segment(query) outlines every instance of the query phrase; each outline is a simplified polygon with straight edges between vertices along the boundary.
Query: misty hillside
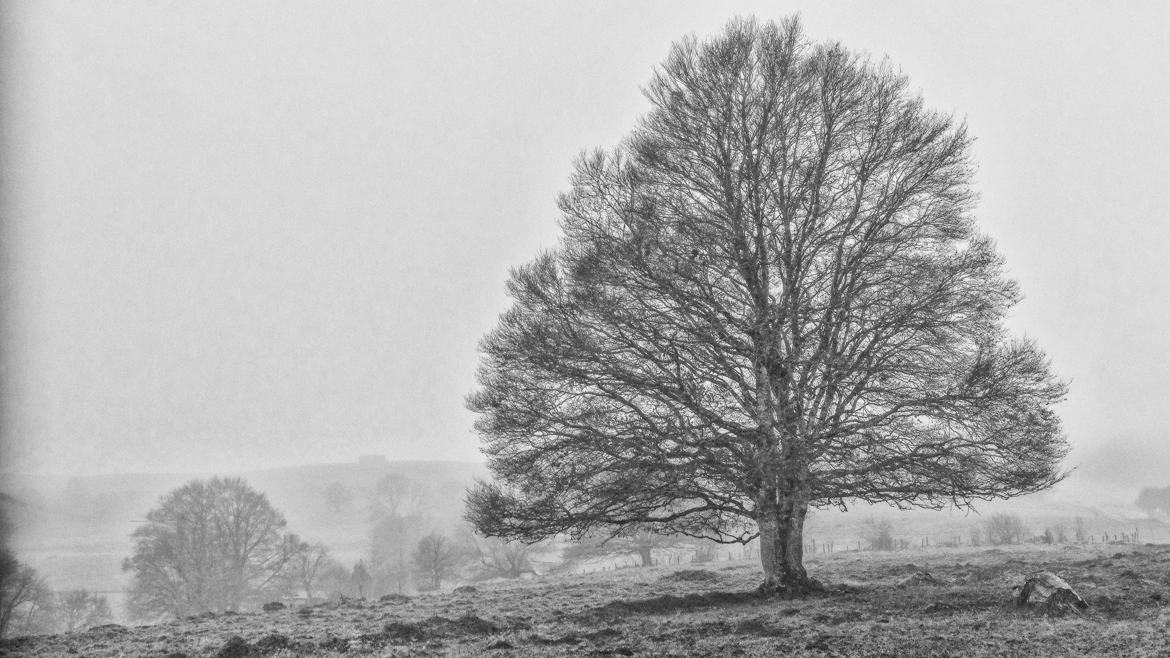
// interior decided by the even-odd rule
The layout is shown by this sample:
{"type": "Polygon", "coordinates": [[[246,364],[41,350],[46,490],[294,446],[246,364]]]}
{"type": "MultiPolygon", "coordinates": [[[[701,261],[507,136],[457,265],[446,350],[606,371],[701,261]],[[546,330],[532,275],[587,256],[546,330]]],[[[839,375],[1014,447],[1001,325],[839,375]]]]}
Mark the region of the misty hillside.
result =
{"type": "Polygon", "coordinates": [[[703,565],[666,566],[477,584],[454,591],[365,599],[344,599],[267,611],[251,609],[225,614],[209,613],[150,626],[103,625],[77,633],[20,637],[0,642],[0,656],[51,658],[73,656],[261,657],[380,655],[517,656],[579,655],[602,656],[931,656],[1166,655],[1170,641],[1164,629],[1170,614],[1164,595],[1170,585],[1170,549],[1158,545],[1082,544],[1061,546],[911,550],[902,552],[821,554],[810,559],[809,569],[828,586],[825,594],[788,600],[758,593],[759,564],[751,560],[722,561],[703,565]],[[1017,607],[1016,594],[1027,575],[1042,569],[1056,570],[1089,604],[1085,610],[1017,607]]]}
{"type": "Polygon", "coordinates": [[[15,499],[11,512],[18,531],[14,542],[19,546],[73,545],[81,539],[87,543],[124,540],[147,511],[155,506],[163,495],[189,481],[216,475],[240,477],[265,494],[276,508],[284,513],[294,531],[307,536],[314,530],[336,532],[351,516],[331,514],[324,502],[324,489],[335,483],[344,485],[356,493],[369,490],[384,476],[402,476],[427,484],[443,494],[436,502],[444,511],[451,512],[462,507],[462,491],[474,478],[486,475],[484,465],[467,462],[423,461],[392,462],[379,457],[364,457],[357,462],[308,465],[239,473],[202,473],[128,474],[77,476],[11,475],[2,488],[15,499]]]}
{"type": "MultiPolygon", "coordinates": [[[[17,530],[13,545],[18,555],[41,572],[55,589],[85,588],[106,594],[117,608],[127,581],[120,564],[132,551],[131,532],[163,495],[191,479],[212,475],[192,473],[10,478],[3,488],[16,499],[12,511],[17,530]]],[[[868,546],[875,523],[886,522],[894,539],[904,546],[970,544],[972,535],[993,513],[1018,515],[1032,537],[1059,526],[1070,534],[1078,523],[1089,541],[1131,535],[1141,541],[1170,542],[1170,530],[1164,523],[1150,518],[1132,504],[1133,494],[1097,488],[1071,480],[1050,491],[1012,500],[977,504],[977,512],[958,510],[901,510],[885,505],[851,505],[848,511],[816,510],[810,515],[805,537],[814,552],[851,550],[868,546]]],[[[354,462],[311,465],[238,473],[287,517],[289,529],[308,541],[325,543],[336,558],[349,565],[368,556],[370,524],[368,498],[382,477],[403,477],[426,488],[426,505],[437,529],[448,533],[461,522],[464,490],[474,478],[488,475],[483,464],[463,462],[391,462],[375,456],[354,462]],[[331,487],[349,495],[331,501],[327,492],[331,487]]]]}
{"type": "Polygon", "coordinates": [[[368,543],[369,519],[368,501],[378,482],[387,477],[406,479],[426,491],[426,507],[433,522],[445,531],[461,521],[464,491],[474,478],[487,474],[482,464],[463,462],[419,461],[392,462],[379,457],[364,457],[357,462],[309,465],[240,473],[186,473],[105,475],[68,477],[15,475],[6,479],[1,489],[13,497],[9,510],[16,530],[11,543],[18,557],[38,570],[55,590],[83,588],[108,595],[116,611],[128,579],[121,569],[122,561],[132,553],[131,534],[162,496],[191,480],[221,475],[242,477],[253,488],[265,494],[288,521],[288,529],[307,541],[325,543],[336,558],[351,564],[365,555],[368,543]],[[326,493],[331,487],[347,494],[333,501],[326,493]]]}

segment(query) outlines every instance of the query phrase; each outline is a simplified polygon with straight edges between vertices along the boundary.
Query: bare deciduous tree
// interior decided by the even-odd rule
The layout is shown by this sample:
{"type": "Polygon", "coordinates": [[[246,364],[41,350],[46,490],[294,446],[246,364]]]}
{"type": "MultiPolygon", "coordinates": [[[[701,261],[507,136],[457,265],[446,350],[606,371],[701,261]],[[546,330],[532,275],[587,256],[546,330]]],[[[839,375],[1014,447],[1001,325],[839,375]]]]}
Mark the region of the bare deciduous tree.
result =
{"type": "Polygon", "coordinates": [[[431,533],[420,539],[413,555],[413,560],[424,585],[421,589],[435,590],[440,588],[443,580],[452,575],[459,564],[460,556],[454,544],[446,537],[437,533],[431,533]]]}
{"type": "Polygon", "coordinates": [[[69,633],[112,621],[112,613],[107,599],[103,596],[94,594],[84,589],[58,593],[56,609],[60,628],[65,632],[69,633]]]}
{"type": "Polygon", "coordinates": [[[989,517],[985,523],[985,535],[989,543],[997,545],[1021,543],[1024,539],[1026,534],[1026,528],[1023,522],[1019,517],[1009,514],[996,514],[989,517]]]}
{"type": "Polygon", "coordinates": [[[331,557],[326,557],[319,566],[316,586],[323,596],[330,599],[342,596],[357,596],[357,591],[351,577],[353,572],[340,562],[331,557]]]}
{"type": "Polygon", "coordinates": [[[428,490],[418,482],[407,477],[387,475],[379,479],[370,495],[370,515],[373,520],[389,517],[405,517],[424,514],[428,499],[428,490]]]}
{"type": "Polygon", "coordinates": [[[969,541],[971,546],[980,546],[983,542],[984,535],[983,530],[977,526],[969,529],[969,541]]]}
{"type": "Polygon", "coordinates": [[[369,591],[373,579],[366,568],[363,561],[359,560],[355,565],[350,576],[351,587],[355,590],[358,597],[364,598],[369,591]]]}
{"type": "Polygon", "coordinates": [[[426,533],[429,522],[423,517],[416,515],[403,516],[390,515],[379,518],[370,529],[370,567],[373,579],[373,593],[397,592],[401,593],[406,592],[410,584],[413,569],[412,552],[417,545],[418,540],[426,533]]]}
{"type": "Polygon", "coordinates": [[[759,537],[765,589],[798,593],[819,587],[803,568],[803,526],[810,506],[844,505],[851,499],[938,508],[1038,491],[1061,479],[1059,464],[1067,450],[1053,407],[1066,393],[1035,344],[1007,336],[1001,320],[1020,296],[991,240],[977,230],[972,213],[970,137],[949,117],[926,109],[903,75],[834,44],[810,44],[794,20],[764,24],[742,19],[705,43],[690,37],[675,45],[644,91],[652,107],[620,147],[581,157],[561,202],[563,237],[559,246],[513,272],[507,287],[514,304],[481,343],[480,388],[468,398],[496,483],[481,483],[468,494],[469,516],[483,534],[527,540],[649,523],[657,530],[738,543],[759,537]]]}
{"type": "Polygon", "coordinates": [[[1137,506],[1152,516],[1157,516],[1170,515],[1170,487],[1161,488],[1153,487],[1148,487],[1141,490],[1136,501],[1137,506]]]}
{"type": "Polygon", "coordinates": [[[0,549],[0,638],[5,637],[15,627],[23,632],[28,630],[34,625],[30,623],[36,615],[46,607],[50,594],[44,579],[30,566],[20,563],[12,553],[5,549],[0,549]]]}
{"type": "Polygon", "coordinates": [[[282,533],[286,525],[284,517],[270,505],[266,497],[236,478],[213,478],[205,481],[192,481],[165,496],[158,507],[147,514],[145,523],[134,532],[135,548],[133,555],[124,562],[123,570],[134,572],[128,607],[138,616],[171,615],[179,618],[205,611],[237,610],[244,602],[261,596],[264,591],[282,572],[289,559],[295,554],[300,542],[282,533]]]}
{"type": "Polygon", "coordinates": [[[566,547],[563,557],[566,562],[573,563],[599,558],[619,556],[636,556],[640,567],[654,566],[654,552],[687,547],[689,545],[678,537],[655,532],[643,526],[630,526],[611,536],[607,535],[586,536],[566,547]]]}
{"type": "Polygon", "coordinates": [[[529,574],[535,573],[531,561],[533,546],[522,542],[508,541],[490,537],[476,537],[473,532],[465,532],[461,539],[467,551],[479,564],[479,578],[498,578],[514,579],[529,574]]]}
{"type": "Polygon", "coordinates": [[[891,551],[895,549],[895,542],[893,534],[893,524],[888,520],[879,520],[869,519],[866,524],[866,532],[867,538],[870,544],[870,550],[881,551],[891,551]]]}
{"type": "Polygon", "coordinates": [[[1068,527],[1063,523],[1057,523],[1052,529],[1055,541],[1062,544],[1068,542],[1068,527]]]}
{"type": "Polygon", "coordinates": [[[370,531],[369,562],[372,578],[372,593],[376,595],[387,592],[403,593],[409,588],[414,570],[412,555],[420,538],[426,534],[431,526],[431,521],[427,513],[430,501],[429,490],[418,482],[408,477],[387,475],[379,480],[370,496],[370,531]]]}
{"type": "Polygon", "coordinates": [[[315,602],[314,588],[318,583],[325,567],[329,566],[329,550],[323,543],[313,543],[301,542],[290,559],[286,569],[289,580],[304,591],[309,606],[315,602]]]}
{"type": "Polygon", "coordinates": [[[354,495],[351,489],[339,482],[333,482],[322,490],[322,499],[328,512],[335,515],[342,514],[348,511],[354,500],[354,495]]]}

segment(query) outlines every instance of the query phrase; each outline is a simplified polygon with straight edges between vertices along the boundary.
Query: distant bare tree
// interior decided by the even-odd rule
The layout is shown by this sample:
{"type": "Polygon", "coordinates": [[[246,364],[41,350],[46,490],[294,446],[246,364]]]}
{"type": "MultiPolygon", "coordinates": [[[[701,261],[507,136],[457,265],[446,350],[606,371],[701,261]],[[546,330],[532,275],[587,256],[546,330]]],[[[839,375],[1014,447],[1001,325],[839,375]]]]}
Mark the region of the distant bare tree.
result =
{"type": "Polygon", "coordinates": [[[332,599],[341,596],[357,596],[357,592],[351,580],[352,571],[334,558],[326,557],[321,563],[316,584],[317,589],[326,598],[332,599]]]}
{"type": "Polygon", "coordinates": [[[1055,541],[1062,544],[1068,542],[1068,529],[1066,525],[1062,523],[1057,523],[1052,529],[1055,541]]]}
{"type": "Polygon", "coordinates": [[[1154,516],[1170,515],[1170,487],[1160,488],[1148,487],[1142,489],[1136,501],[1136,505],[1141,509],[1154,516]]]}
{"type": "Polygon", "coordinates": [[[462,535],[466,550],[479,564],[479,577],[484,578],[496,577],[514,579],[534,572],[530,558],[534,546],[522,542],[508,541],[490,537],[486,538],[478,537],[471,531],[462,535]]]}
{"type": "Polygon", "coordinates": [[[365,597],[369,591],[372,582],[372,578],[363,561],[359,560],[353,568],[350,578],[351,585],[359,597],[365,597]]]}
{"type": "Polygon", "coordinates": [[[461,557],[454,544],[446,537],[437,533],[430,533],[420,540],[413,554],[413,561],[425,585],[419,589],[435,590],[440,588],[443,580],[454,574],[461,557]]]}
{"type": "Polygon", "coordinates": [[[428,493],[426,487],[413,479],[401,476],[387,475],[379,479],[370,495],[370,515],[373,520],[390,517],[405,517],[422,515],[428,503],[428,493]]]}
{"type": "Polygon", "coordinates": [[[328,547],[321,543],[311,543],[301,542],[288,563],[287,570],[290,580],[305,592],[308,606],[315,602],[314,591],[314,586],[318,583],[324,567],[328,565],[329,555],[328,547]]]}
{"type": "Polygon", "coordinates": [[[129,604],[132,613],[141,617],[163,614],[179,618],[205,611],[238,610],[244,602],[259,597],[283,571],[299,545],[298,541],[281,533],[287,525],[284,517],[270,505],[266,497],[236,478],[214,478],[204,481],[192,481],[165,496],[159,506],[146,514],[146,523],[134,531],[135,547],[133,555],[124,562],[123,569],[133,573],[129,604]]]}
{"type": "Polygon", "coordinates": [[[983,542],[984,535],[982,529],[977,526],[971,528],[969,532],[969,538],[971,546],[980,546],[983,542]]]}
{"type": "Polygon", "coordinates": [[[333,482],[322,491],[322,496],[327,510],[333,514],[341,514],[347,511],[353,503],[354,495],[352,490],[339,482],[333,482]]]}
{"type": "Polygon", "coordinates": [[[893,535],[893,524],[887,520],[876,521],[870,518],[866,524],[867,539],[869,540],[871,550],[880,551],[891,551],[895,549],[895,541],[893,535]]]}
{"type": "Polygon", "coordinates": [[[19,607],[10,622],[8,633],[13,636],[22,636],[52,634],[58,632],[59,626],[54,593],[48,585],[42,581],[31,598],[26,604],[19,607]]]}
{"type": "Polygon", "coordinates": [[[971,138],[951,117],[927,109],[900,72],[834,43],[810,43],[794,18],[776,24],[737,19],[713,39],[677,42],[644,89],[651,108],[620,146],[580,157],[561,202],[562,243],[511,274],[507,289],[514,303],[481,343],[480,387],[469,399],[495,482],[479,484],[468,496],[470,515],[481,533],[524,541],[641,525],[729,543],[759,538],[764,590],[797,593],[819,588],[803,567],[803,529],[810,506],[844,506],[848,499],[936,508],[1039,491],[1059,480],[1067,447],[1054,408],[1067,392],[1034,342],[1012,339],[1002,322],[1020,295],[991,239],[978,230],[973,217],[971,138]]]}
{"type": "Polygon", "coordinates": [[[418,514],[402,515],[387,514],[379,517],[373,524],[370,531],[369,561],[374,589],[377,593],[394,592],[406,592],[411,584],[414,570],[412,554],[420,538],[424,536],[430,524],[428,519],[418,514]]]}
{"type": "Polygon", "coordinates": [[[106,597],[94,594],[84,589],[58,592],[56,609],[60,627],[64,632],[69,633],[112,621],[112,612],[106,597]]]}
{"type": "Polygon", "coordinates": [[[689,542],[677,535],[665,535],[643,526],[633,526],[612,535],[596,534],[584,537],[568,545],[563,554],[563,559],[568,563],[576,563],[593,559],[617,556],[635,556],[639,559],[638,566],[647,567],[654,565],[654,552],[675,548],[689,547],[689,542]]]}
{"type": "Polygon", "coordinates": [[[51,594],[43,578],[30,566],[20,563],[13,554],[6,549],[0,549],[0,638],[6,637],[9,631],[16,628],[24,633],[34,626],[34,621],[47,607],[51,602],[51,594]]]}
{"type": "Polygon", "coordinates": [[[370,496],[370,518],[369,563],[372,579],[372,592],[377,593],[407,591],[415,571],[412,555],[420,538],[427,533],[432,524],[426,512],[429,504],[427,488],[411,478],[387,475],[379,480],[370,496]]]}
{"type": "Polygon", "coordinates": [[[985,524],[985,532],[988,542],[996,545],[1015,544],[1022,542],[1026,534],[1026,528],[1022,520],[1018,516],[1007,514],[995,514],[988,518],[985,524]]]}

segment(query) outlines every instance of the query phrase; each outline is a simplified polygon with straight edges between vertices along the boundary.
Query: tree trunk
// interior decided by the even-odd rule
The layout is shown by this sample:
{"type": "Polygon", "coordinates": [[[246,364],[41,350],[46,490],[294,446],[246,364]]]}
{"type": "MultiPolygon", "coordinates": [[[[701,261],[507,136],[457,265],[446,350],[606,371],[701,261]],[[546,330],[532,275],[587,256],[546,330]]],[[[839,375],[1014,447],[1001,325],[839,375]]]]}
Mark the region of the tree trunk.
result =
{"type": "Polygon", "coordinates": [[[639,546],[639,553],[642,567],[648,567],[653,565],[652,552],[652,548],[648,546],[639,546]]]}
{"type": "Polygon", "coordinates": [[[824,589],[815,579],[809,578],[803,564],[803,527],[808,508],[807,503],[793,496],[781,496],[780,500],[772,492],[762,498],[757,510],[757,520],[760,536],[760,557],[764,574],[764,580],[759,591],[797,596],[824,589]]]}

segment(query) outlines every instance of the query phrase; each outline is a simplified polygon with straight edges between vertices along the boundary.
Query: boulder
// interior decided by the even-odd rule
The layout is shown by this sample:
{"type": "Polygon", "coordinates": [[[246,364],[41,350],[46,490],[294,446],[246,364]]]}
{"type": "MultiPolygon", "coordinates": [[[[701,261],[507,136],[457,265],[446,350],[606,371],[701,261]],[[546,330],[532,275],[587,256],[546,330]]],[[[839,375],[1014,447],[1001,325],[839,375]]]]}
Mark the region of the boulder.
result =
{"type": "Polygon", "coordinates": [[[1042,608],[1049,612],[1079,611],[1087,608],[1088,604],[1068,583],[1054,573],[1047,571],[1042,571],[1034,574],[1026,579],[1016,598],[1017,606],[1033,606],[1042,608]]]}

